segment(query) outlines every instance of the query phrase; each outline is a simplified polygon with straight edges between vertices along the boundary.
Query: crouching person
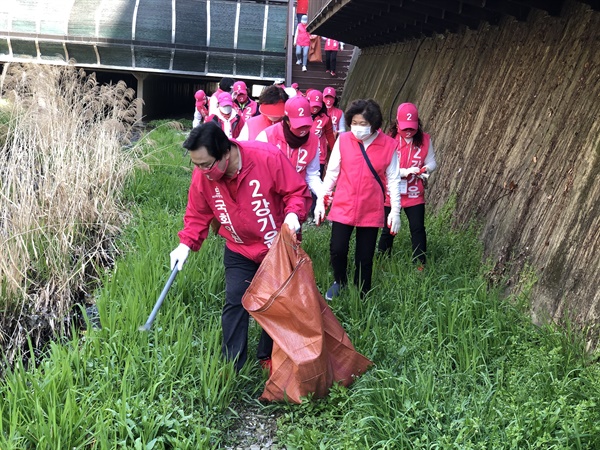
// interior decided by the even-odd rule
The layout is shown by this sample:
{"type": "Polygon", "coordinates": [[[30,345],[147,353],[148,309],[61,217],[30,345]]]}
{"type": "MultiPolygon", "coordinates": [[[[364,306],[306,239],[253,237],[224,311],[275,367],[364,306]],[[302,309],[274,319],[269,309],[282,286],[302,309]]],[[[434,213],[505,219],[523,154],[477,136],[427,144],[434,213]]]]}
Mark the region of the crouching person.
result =
{"type": "MultiPolygon", "coordinates": [[[[180,244],[170,255],[172,270],[176,264],[181,271],[191,249],[197,252],[208,235],[211,220],[215,218],[221,223],[219,234],[225,238],[224,256],[226,296],[222,314],[223,341],[222,349],[225,359],[235,361],[235,367],[238,372],[247,360],[247,343],[249,315],[240,301],[284,222],[296,232],[304,220],[312,199],[305,181],[279,149],[271,144],[253,141],[239,142],[228,138],[218,125],[209,122],[193,129],[182,146],[189,151],[191,160],[194,165],[183,229],[179,232],[180,244]]],[[[257,349],[257,356],[263,366],[269,365],[273,341],[263,330],[257,349]]]]}

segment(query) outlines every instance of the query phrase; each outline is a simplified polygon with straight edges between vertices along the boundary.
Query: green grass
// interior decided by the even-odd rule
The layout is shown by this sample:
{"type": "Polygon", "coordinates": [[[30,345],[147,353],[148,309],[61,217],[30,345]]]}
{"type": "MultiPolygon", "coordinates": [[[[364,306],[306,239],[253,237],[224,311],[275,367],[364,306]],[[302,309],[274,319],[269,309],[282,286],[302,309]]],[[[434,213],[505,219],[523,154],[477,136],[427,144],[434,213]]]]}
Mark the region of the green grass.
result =
{"type": "MultiPolygon", "coordinates": [[[[411,449],[418,448],[471,449],[600,449],[600,370],[585,351],[581,336],[569,329],[533,326],[526,314],[527,289],[514,299],[503,300],[498,290],[489,288],[476,229],[450,230],[453,206],[450,202],[445,209],[427,218],[429,261],[425,273],[416,271],[410,259],[410,241],[405,217],[391,258],[376,259],[372,291],[364,301],[352,286],[330,304],[356,348],[376,364],[349,388],[334,386],[327,399],[307,401],[300,405],[264,405],[265,411],[277,414],[279,446],[289,449],[411,449]]],[[[254,404],[265,382],[258,365],[250,360],[240,375],[220,359],[220,314],[224,296],[223,239],[211,235],[199,253],[191,255],[184,269],[178,276],[149,334],[136,329],[144,323],[169,274],[169,253],[176,245],[186,201],[191,168],[179,145],[185,136],[164,124],[148,135],[148,170],[139,170],[128,186],[127,197],[135,217],[118,242],[124,253],[112,270],[104,274],[96,297],[103,329],[91,329],[67,342],[51,344],[36,369],[17,364],[0,385],[0,449],[199,449],[235,446],[226,433],[236,418],[237,404],[254,404]]],[[[306,228],[303,245],[313,260],[317,283],[324,291],[332,281],[328,252],[330,227],[306,228]]],[[[255,349],[259,329],[251,328],[250,353],[255,349]]]]}

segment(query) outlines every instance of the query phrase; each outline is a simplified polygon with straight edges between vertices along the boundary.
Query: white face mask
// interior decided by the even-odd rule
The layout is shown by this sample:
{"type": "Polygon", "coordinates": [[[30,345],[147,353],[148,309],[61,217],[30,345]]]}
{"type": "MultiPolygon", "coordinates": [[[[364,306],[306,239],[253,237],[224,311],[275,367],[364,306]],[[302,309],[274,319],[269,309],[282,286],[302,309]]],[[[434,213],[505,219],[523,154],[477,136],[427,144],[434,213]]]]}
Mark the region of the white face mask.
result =
{"type": "Polygon", "coordinates": [[[225,115],[229,115],[232,111],[232,106],[228,105],[224,105],[226,106],[220,106],[219,108],[221,112],[225,115]]]}
{"type": "Polygon", "coordinates": [[[365,126],[351,125],[351,131],[356,138],[360,140],[363,140],[372,134],[370,126],[365,126]]]}

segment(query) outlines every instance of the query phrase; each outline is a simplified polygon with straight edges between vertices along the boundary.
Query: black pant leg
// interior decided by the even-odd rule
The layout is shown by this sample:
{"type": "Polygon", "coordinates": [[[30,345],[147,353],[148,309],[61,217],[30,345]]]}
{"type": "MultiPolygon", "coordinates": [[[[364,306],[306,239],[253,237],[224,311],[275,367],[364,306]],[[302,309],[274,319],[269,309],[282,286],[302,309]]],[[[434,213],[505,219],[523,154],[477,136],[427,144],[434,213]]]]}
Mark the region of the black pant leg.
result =
{"type": "Polygon", "coordinates": [[[392,251],[393,244],[395,236],[390,234],[390,230],[387,224],[387,219],[391,211],[391,207],[385,206],[384,209],[384,226],[381,230],[380,238],[378,244],[378,251],[386,255],[390,255],[392,251]]]}
{"type": "Polygon", "coordinates": [[[367,293],[371,289],[372,277],[373,260],[379,228],[375,227],[356,227],[356,238],[355,266],[354,283],[360,288],[363,295],[367,293]]]}
{"type": "Polygon", "coordinates": [[[351,236],[354,228],[353,226],[342,224],[336,221],[332,222],[332,227],[330,245],[330,257],[334,275],[334,280],[344,286],[347,282],[347,269],[349,245],[351,236]]]}
{"type": "Polygon", "coordinates": [[[226,290],[225,303],[222,312],[222,329],[223,335],[222,352],[226,360],[236,360],[235,367],[237,371],[241,370],[247,358],[247,344],[249,315],[242,305],[241,300],[260,265],[245,257],[225,247],[224,257],[226,290]]]}
{"type": "Polygon", "coordinates": [[[330,65],[331,69],[329,69],[333,72],[336,72],[337,58],[337,51],[331,51],[330,61],[330,65]]]}
{"type": "Polygon", "coordinates": [[[403,208],[408,219],[413,252],[413,259],[418,259],[422,264],[426,264],[426,232],[424,223],[425,215],[425,204],[421,204],[406,208],[403,208]]]}

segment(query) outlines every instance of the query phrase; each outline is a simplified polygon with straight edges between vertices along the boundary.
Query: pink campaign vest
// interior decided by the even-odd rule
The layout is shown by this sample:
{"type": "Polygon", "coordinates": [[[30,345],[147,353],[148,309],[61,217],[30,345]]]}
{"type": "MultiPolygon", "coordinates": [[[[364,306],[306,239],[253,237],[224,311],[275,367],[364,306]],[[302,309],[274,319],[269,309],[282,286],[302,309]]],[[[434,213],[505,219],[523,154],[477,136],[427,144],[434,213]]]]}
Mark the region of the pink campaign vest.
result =
{"type": "Polygon", "coordinates": [[[339,42],[336,40],[330,39],[326,39],[324,50],[325,48],[325,51],[338,51],[339,49],[339,42]]]}
{"type": "Polygon", "coordinates": [[[220,223],[219,234],[224,237],[228,248],[259,264],[264,259],[287,214],[292,212],[297,214],[300,222],[304,222],[312,201],[311,196],[304,178],[298,174],[280,151],[271,144],[254,141],[234,142],[239,146],[242,162],[242,168],[239,174],[233,179],[224,178],[218,181],[210,180],[197,167],[193,170],[186,211],[184,217],[184,229],[179,232],[180,242],[188,246],[194,251],[198,251],[208,234],[210,221],[216,217],[220,223]]]}
{"type": "MultiPolygon", "coordinates": [[[[236,117],[231,124],[231,131],[232,135],[231,138],[236,139],[239,135],[245,123],[244,119],[237,114],[236,117]]],[[[221,129],[224,130],[224,124],[222,120],[216,115],[210,115],[205,119],[205,123],[212,121],[218,124],[221,129]]]]}
{"type": "Polygon", "coordinates": [[[327,160],[328,147],[327,143],[327,139],[324,132],[326,126],[331,119],[330,117],[324,114],[320,114],[314,118],[312,127],[311,132],[317,136],[319,140],[319,147],[320,153],[319,158],[320,164],[325,164],[327,160]]]}
{"type": "Polygon", "coordinates": [[[267,137],[268,142],[278,147],[286,156],[295,168],[298,173],[304,174],[307,165],[314,159],[317,154],[319,142],[317,136],[311,133],[307,142],[299,148],[290,148],[284,137],[283,129],[283,125],[281,122],[269,127],[264,130],[267,137]]]}
{"type": "MultiPolygon", "coordinates": [[[[343,132],[338,138],[341,157],[340,172],[337,180],[335,194],[330,212],[328,216],[329,220],[348,225],[364,227],[384,227],[384,195],[382,190],[366,162],[359,146],[359,142],[351,132],[343,132]]],[[[385,187],[387,184],[386,173],[398,144],[396,140],[380,132],[373,142],[366,150],[370,161],[385,187]]]]}
{"type": "Polygon", "coordinates": [[[338,125],[340,122],[343,115],[343,111],[341,109],[334,107],[330,107],[327,111],[332,121],[334,132],[337,133],[338,131],[338,125]]]}
{"type": "MultiPolygon", "coordinates": [[[[417,147],[412,144],[407,143],[399,134],[396,138],[399,143],[398,151],[399,163],[399,168],[405,168],[416,167],[420,168],[424,166],[424,162],[427,155],[430,144],[430,135],[424,133],[423,138],[423,143],[421,147],[417,147]]],[[[401,207],[403,208],[425,203],[423,181],[416,175],[410,175],[407,179],[407,194],[401,194],[401,207]]]]}
{"type": "Polygon", "coordinates": [[[250,99],[249,98],[244,108],[240,108],[240,106],[235,101],[233,106],[240,116],[241,116],[247,121],[252,117],[256,115],[257,110],[258,106],[256,102],[250,99]]]}
{"type": "Polygon", "coordinates": [[[301,46],[310,46],[310,34],[307,32],[305,24],[299,23],[298,26],[296,40],[296,45],[301,46]]]}

